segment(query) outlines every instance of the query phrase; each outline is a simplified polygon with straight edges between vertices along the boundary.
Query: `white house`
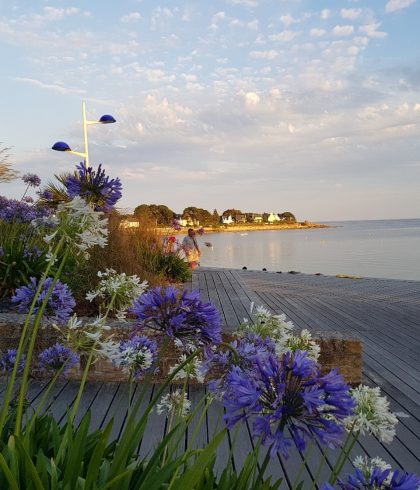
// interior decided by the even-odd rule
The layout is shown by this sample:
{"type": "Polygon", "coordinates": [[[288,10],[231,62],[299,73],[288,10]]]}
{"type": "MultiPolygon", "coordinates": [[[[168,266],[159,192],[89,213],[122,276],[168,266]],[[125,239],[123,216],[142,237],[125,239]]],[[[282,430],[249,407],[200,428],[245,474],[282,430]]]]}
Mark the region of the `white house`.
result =
{"type": "Polygon", "coordinates": [[[231,215],[227,216],[222,216],[222,224],[230,225],[234,223],[234,221],[231,215]]]}
{"type": "Polygon", "coordinates": [[[138,219],[133,217],[134,218],[128,218],[124,220],[121,221],[120,226],[123,228],[138,228],[140,224],[138,219]]]}
{"type": "Polygon", "coordinates": [[[270,214],[267,219],[268,223],[274,223],[280,221],[278,214],[274,213],[270,213],[270,214]]]}

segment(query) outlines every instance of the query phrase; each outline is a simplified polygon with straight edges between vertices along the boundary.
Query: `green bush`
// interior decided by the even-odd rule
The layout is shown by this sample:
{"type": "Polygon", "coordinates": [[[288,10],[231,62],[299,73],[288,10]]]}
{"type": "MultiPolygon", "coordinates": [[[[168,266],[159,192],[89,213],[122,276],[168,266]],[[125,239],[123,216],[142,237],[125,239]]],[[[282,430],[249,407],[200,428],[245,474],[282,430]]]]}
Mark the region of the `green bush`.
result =
{"type": "Polygon", "coordinates": [[[167,255],[157,255],[156,264],[156,272],[161,274],[171,281],[180,282],[184,283],[191,279],[191,272],[186,261],[176,255],[171,254],[167,255]]]}
{"type": "Polygon", "coordinates": [[[46,262],[45,257],[48,247],[41,237],[37,236],[31,226],[25,223],[10,223],[0,220],[0,298],[4,298],[13,294],[16,289],[30,282],[30,277],[39,278],[45,269],[46,262]]]}

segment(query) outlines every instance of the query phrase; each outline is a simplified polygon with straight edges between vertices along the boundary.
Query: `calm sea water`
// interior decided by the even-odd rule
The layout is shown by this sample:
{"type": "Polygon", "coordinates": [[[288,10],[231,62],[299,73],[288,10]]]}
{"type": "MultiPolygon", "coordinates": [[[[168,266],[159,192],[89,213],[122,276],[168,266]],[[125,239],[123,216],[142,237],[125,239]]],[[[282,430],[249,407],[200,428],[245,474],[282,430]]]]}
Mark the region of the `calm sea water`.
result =
{"type": "Polygon", "coordinates": [[[274,231],[256,231],[245,234],[235,233],[210,233],[199,239],[202,250],[201,266],[240,268],[245,266],[249,269],[260,270],[265,267],[268,271],[288,271],[293,270],[305,273],[346,274],[372,277],[420,280],[420,219],[403,220],[351,221],[327,223],[334,228],[320,229],[274,231]],[[213,244],[213,249],[206,248],[202,243],[207,240],[213,244]]]}

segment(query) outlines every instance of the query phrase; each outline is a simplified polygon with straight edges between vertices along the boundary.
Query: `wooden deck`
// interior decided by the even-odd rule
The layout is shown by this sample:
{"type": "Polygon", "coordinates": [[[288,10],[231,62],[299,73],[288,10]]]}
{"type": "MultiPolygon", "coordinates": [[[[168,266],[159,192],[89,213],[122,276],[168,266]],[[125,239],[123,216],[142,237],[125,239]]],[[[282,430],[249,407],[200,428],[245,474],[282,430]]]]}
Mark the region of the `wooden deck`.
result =
{"type": "MultiPolygon", "coordinates": [[[[370,279],[354,280],[323,276],[296,275],[219,269],[202,269],[194,272],[189,288],[199,288],[204,299],[212,301],[222,312],[225,330],[232,331],[249,314],[251,302],[267,306],[274,312],[283,312],[299,328],[308,328],[314,332],[327,330],[346,333],[362,339],[364,346],[364,375],[366,384],[378,385],[389,398],[393,410],[408,416],[401,416],[396,437],[391,445],[385,445],[372,438],[363,438],[354,449],[352,457],[359,454],[382,457],[394,467],[420,472],[420,282],[370,279]]],[[[112,416],[115,420],[112,437],[119,438],[127,417],[128,388],[125,383],[88,383],[82,405],[81,413],[91,409],[93,427],[103,427],[112,416]]],[[[243,425],[231,432],[220,448],[217,461],[218,469],[226,462],[232,445],[234,466],[239,469],[253,446],[249,426],[243,425]]],[[[62,382],[56,388],[48,408],[59,420],[64,420],[68,408],[74,401],[77,391],[77,382],[62,382]]],[[[145,455],[155,446],[166,430],[166,423],[162,417],[152,412],[143,441],[139,441],[139,453],[145,455]]],[[[297,452],[286,463],[278,458],[271,460],[268,472],[277,478],[283,476],[290,488],[304,457],[297,452]]],[[[194,443],[198,447],[206,443],[218,427],[222,427],[223,408],[215,402],[211,407],[194,443]]],[[[304,479],[310,481],[316,472],[320,459],[320,450],[317,445],[305,464],[304,479]]],[[[43,386],[33,383],[29,396],[34,406],[40,398],[43,386]]],[[[204,394],[204,388],[191,387],[189,393],[192,403],[204,394]]],[[[334,462],[334,454],[332,451],[322,474],[327,475],[334,462]]],[[[193,429],[184,442],[188,445],[193,429]]],[[[156,387],[152,386],[149,391],[151,397],[156,387]]],[[[349,461],[346,469],[353,469],[349,461]]],[[[139,387],[133,396],[138,396],[139,387]]]]}

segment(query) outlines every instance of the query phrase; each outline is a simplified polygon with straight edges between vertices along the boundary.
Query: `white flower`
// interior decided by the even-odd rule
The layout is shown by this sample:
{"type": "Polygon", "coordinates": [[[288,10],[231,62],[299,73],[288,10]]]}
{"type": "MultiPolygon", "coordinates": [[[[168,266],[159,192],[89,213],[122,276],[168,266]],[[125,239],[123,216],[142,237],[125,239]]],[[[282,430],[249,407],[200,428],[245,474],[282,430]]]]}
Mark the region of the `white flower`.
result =
{"type": "MultiPolygon", "coordinates": [[[[200,383],[204,383],[203,368],[202,361],[195,357],[179,371],[175,375],[173,379],[176,380],[192,379],[196,379],[200,383]]],[[[177,363],[169,369],[168,374],[171,375],[179,366],[185,362],[187,358],[187,354],[182,354],[178,359],[177,363]]]]}
{"type": "Polygon", "coordinates": [[[289,351],[296,352],[294,351],[298,350],[306,351],[309,358],[317,361],[319,357],[320,351],[320,347],[312,338],[310,333],[307,329],[303,329],[298,335],[285,335],[280,339],[276,341],[276,352],[278,355],[282,355],[289,351]]]}
{"type": "Polygon", "coordinates": [[[51,263],[53,266],[57,261],[58,260],[51,251],[50,251],[46,253],[45,258],[46,262],[51,263]]]}
{"type": "Polygon", "coordinates": [[[184,418],[190,413],[191,403],[188,399],[185,393],[181,392],[182,391],[178,389],[163,396],[157,406],[156,410],[158,414],[179,415],[184,418]]]}
{"type": "Polygon", "coordinates": [[[354,415],[347,417],[344,421],[347,430],[352,430],[355,432],[360,432],[363,436],[366,432],[372,434],[385,443],[390,443],[393,439],[396,432],[395,428],[398,421],[397,417],[389,409],[389,403],[386,397],[380,396],[380,391],[379,387],[372,388],[364,385],[361,385],[349,391],[356,402],[355,412],[354,415]]]}
{"type": "MultiPolygon", "coordinates": [[[[381,472],[386,470],[391,469],[391,465],[390,465],[377,456],[371,459],[366,456],[358,456],[353,460],[353,465],[362,472],[367,482],[376,468],[379,468],[381,472]]],[[[384,484],[388,484],[392,481],[393,472],[390,472],[387,478],[383,481],[384,484]]]]}
{"type": "Polygon", "coordinates": [[[92,301],[96,298],[102,299],[102,306],[105,310],[112,300],[113,310],[119,320],[124,321],[126,316],[126,312],[128,308],[132,304],[133,300],[142,294],[146,289],[148,285],[147,281],[141,282],[140,278],[136,275],[129,276],[124,273],[118,273],[113,269],[107,269],[103,272],[98,270],[97,276],[101,279],[97,287],[93,290],[88,292],[86,296],[87,300],[92,301]]]}
{"type": "Polygon", "coordinates": [[[245,335],[248,333],[254,333],[264,338],[269,337],[276,341],[280,340],[284,341],[287,336],[291,335],[291,331],[293,330],[294,326],[292,322],[286,320],[286,316],[283,314],[278,315],[272,314],[269,310],[262,306],[258,306],[254,313],[254,306],[252,303],[251,308],[251,312],[253,315],[253,324],[246,320],[239,326],[238,333],[240,335],[245,335]]]}
{"type": "Polygon", "coordinates": [[[118,351],[114,353],[112,359],[114,363],[118,366],[122,368],[123,372],[127,374],[137,371],[143,372],[149,370],[152,366],[154,359],[153,353],[145,345],[141,349],[130,347],[128,347],[122,351],[118,351]]]}

